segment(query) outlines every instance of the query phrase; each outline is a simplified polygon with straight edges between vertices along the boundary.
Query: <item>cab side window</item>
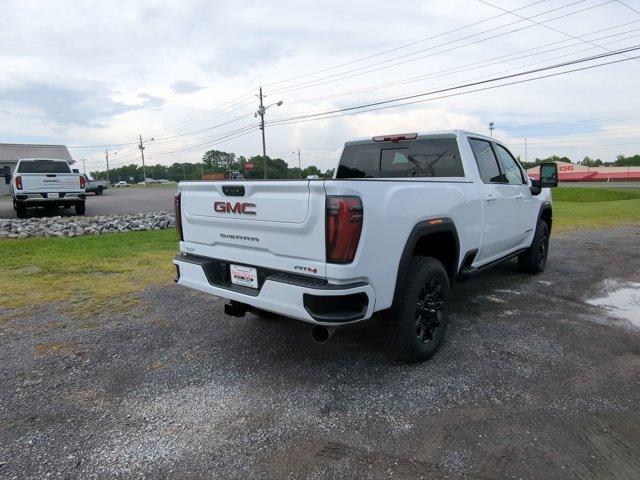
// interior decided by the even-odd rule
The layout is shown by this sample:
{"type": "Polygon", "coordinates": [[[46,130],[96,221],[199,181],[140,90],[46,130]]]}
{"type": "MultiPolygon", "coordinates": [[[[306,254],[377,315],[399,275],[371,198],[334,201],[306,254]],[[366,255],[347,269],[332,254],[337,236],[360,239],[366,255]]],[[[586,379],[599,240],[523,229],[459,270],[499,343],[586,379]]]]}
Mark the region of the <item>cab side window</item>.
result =
{"type": "Polygon", "coordinates": [[[477,163],[481,178],[484,183],[504,183],[504,181],[498,166],[498,162],[490,142],[479,139],[470,138],[469,142],[477,163]]]}
{"type": "Polygon", "coordinates": [[[513,156],[503,147],[501,145],[495,144],[504,178],[507,183],[521,185],[526,183],[522,171],[513,156]]]}

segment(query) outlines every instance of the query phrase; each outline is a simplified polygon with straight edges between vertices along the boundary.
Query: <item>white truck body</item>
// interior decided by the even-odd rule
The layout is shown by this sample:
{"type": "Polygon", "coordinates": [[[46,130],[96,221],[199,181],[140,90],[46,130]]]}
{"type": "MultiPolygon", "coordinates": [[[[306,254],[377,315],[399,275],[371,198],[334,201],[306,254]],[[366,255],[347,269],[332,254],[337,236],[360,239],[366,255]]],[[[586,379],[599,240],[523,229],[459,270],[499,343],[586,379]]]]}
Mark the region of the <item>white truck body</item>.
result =
{"type": "MultiPolygon", "coordinates": [[[[549,188],[537,191],[519,165],[509,173],[522,175],[520,184],[507,183],[503,173],[500,182],[483,181],[472,145],[491,145],[494,152],[506,148],[494,139],[461,131],[416,134],[414,141],[454,141],[459,151],[453,156],[463,164],[456,177],[336,178],[328,180],[179,182],[178,212],[181,228],[180,254],[173,261],[178,268],[177,283],[249,306],[316,324],[328,326],[368,319],[376,312],[392,308],[402,276],[408,248],[415,248],[417,232],[448,232],[451,244],[455,243],[455,258],[446,264],[450,279],[517,254],[530,247],[543,210],[548,211],[550,229],[551,200],[549,188]],[[345,263],[327,262],[327,203],[332,196],[361,199],[362,208],[361,231],[353,259],[345,263]],[[307,304],[307,295],[333,297],[358,293],[367,295],[361,312],[351,308],[347,313],[313,312],[307,304]],[[228,279],[232,264],[253,268],[258,276],[259,288],[235,285],[228,279]],[[226,275],[216,277],[211,271],[226,269],[226,275]]],[[[406,149],[404,141],[386,142],[380,147],[371,139],[346,143],[341,166],[351,147],[382,148],[381,156],[395,155],[390,168],[395,168],[396,159],[415,161],[411,155],[397,156],[406,149]]]]}
{"type": "Polygon", "coordinates": [[[73,173],[67,161],[59,159],[19,159],[10,184],[10,189],[15,208],[19,217],[24,216],[26,207],[46,207],[69,206],[74,205],[84,213],[84,203],[86,198],[85,189],[85,179],[78,173],[73,173]]]}
{"type": "Polygon", "coordinates": [[[93,179],[89,178],[86,174],[82,174],[85,180],[85,192],[89,193],[92,192],[97,195],[101,195],[105,189],[109,187],[108,181],[100,179],[93,179]]]}

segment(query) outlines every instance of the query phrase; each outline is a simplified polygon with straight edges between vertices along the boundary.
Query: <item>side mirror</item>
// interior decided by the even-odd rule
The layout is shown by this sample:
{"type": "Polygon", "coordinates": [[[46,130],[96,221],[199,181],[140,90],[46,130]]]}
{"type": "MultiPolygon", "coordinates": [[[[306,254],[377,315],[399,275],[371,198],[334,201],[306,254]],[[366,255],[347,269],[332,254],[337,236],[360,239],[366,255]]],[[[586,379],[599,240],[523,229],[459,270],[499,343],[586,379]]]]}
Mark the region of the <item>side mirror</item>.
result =
{"type": "Polygon", "coordinates": [[[531,193],[534,195],[540,195],[542,188],[552,188],[558,186],[558,169],[557,164],[553,163],[544,163],[540,165],[540,173],[539,180],[532,180],[531,185],[531,193]]]}
{"type": "Polygon", "coordinates": [[[558,167],[556,163],[544,163],[540,165],[540,186],[543,188],[552,188],[558,186],[558,167]]]}
{"type": "Polygon", "coordinates": [[[72,172],[77,174],[79,173],[79,169],[72,169],[72,172]]]}

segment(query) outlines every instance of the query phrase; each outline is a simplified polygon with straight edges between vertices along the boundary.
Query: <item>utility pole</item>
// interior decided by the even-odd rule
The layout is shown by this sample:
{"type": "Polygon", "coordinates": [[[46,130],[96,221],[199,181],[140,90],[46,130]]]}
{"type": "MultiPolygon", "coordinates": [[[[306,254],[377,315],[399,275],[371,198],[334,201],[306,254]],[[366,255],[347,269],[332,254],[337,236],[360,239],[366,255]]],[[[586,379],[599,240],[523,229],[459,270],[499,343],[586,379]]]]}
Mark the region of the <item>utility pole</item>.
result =
{"type": "Polygon", "coordinates": [[[493,137],[494,123],[495,122],[490,122],[489,124],[490,136],[493,137]]]}
{"type": "Polygon", "coordinates": [[[141,152],[142,163],[143,169],[143,186],[146,187],[146,171],[144,155],[144,147],[141,134],[140,133],[139,140],[139,145],[138,145],[141,152]]]}
{"type": "Polygon", "coordinates": [[[262,145],[264,168],[264,179],[267,179],[267,171],[266,148],[265,132],[264,119],[264,115],[266,110],[263,104],[263,97],[262,86],[260,86],[259,91],[259,99],[260,103],[259,107],[258,112],[261,118],[260,125],[262,140],[262,145]]]}
{"type": "Polygon", "coordinates": [[[109,153],[107,149],[105,149],[106,168],[107,180],[108,185],[110,184],[109,167],[109,153]]]}
{"type": "Polygon", "coordinates": [[[260,102],[258,110],[254,115],[254,117],[260,116],[260,128],[262,136],[262,146],[264,166],[264,179],[267,179],[267,164],[266,151],[265,130],[265,126],[264,117],[267,109],[274,105],[279,106],[283,104],[282,100],[270,105],[264,106],[263,99],[267,96],[263,94],[261,86],[259,89],[259,93],[257,96],[260,102]]]}
{"type": "Polygon", "coordinates": [[[527,137],[525,137],[525,162],[528,162],[528,154],[527,141],[527,137]]]}
{"type": "MultiPolygon", "coordinates": [[[[142,137],[140,133],[139,140],[139,144],[138,146],[141,152],[141,154],[143,170],[144,181],[143,186],[146,187],[147,183],[146,168],[145,163],[144,152],[145,146],[144,148],[142,137]]],[[[148,141],[153,141],[155,137],[153,137],[148,141]]],[[[145,142],[147,141],[146,139],[145,142]]]]}
{"type": "Polygon", "coordinates": [[[83,174],[86,175],[86,159],[82,159],[83,167],[83,174]]]}
{"type": "MultiPolygon", "coordinates": [[[[302,176],[301,161],[301,156],[300,149],[298,149],[297,152],[299,168],[299,177],[301,180],[302,176]]],[[[295,155],[296,154],[295,150],[294,152],[291,152],[295,155]]]]}

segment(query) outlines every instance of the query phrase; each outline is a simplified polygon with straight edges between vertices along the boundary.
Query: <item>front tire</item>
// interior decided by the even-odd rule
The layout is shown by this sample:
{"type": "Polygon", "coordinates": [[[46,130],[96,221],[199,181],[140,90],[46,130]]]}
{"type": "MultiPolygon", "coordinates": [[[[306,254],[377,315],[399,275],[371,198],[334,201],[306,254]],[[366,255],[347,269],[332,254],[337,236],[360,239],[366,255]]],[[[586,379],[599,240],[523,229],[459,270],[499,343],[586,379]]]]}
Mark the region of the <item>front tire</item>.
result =
{"type": "Polygon", "coordinates": [[[96,187],[95,195],[102,195],[103,193],[103,187],[100,185],[96,187]]]}
{"type": "Polygon", "coordinates": [[[75,209],[76,215],[84,215],[85,213],[85,203],[83,202],[75,205],[75,209]]]}
{"type": "Polygon", "coordinates": [[[518,256],[519,269],[523,272],[533,274],[537,274],[543,272],[545,268],[547,260],[549,248],[549,228],[547,223],[539,219],[536,230],[531,246],[524,252],[518,256]]]}
{"type": "Polygon", "coordinates": [[[418,256],[413,256],[410,262],[410,266],[404,281],[403,292],[398,302],[392,309],[393,318],[389,320],[391,346],[394,354],[398,358],[410,363],[420,362],[431,358],[442,342],[445,334],[448,322],[448,306],[451,294],[451,290],[448,275],[442,263],[435,258],[418,256]]]}

